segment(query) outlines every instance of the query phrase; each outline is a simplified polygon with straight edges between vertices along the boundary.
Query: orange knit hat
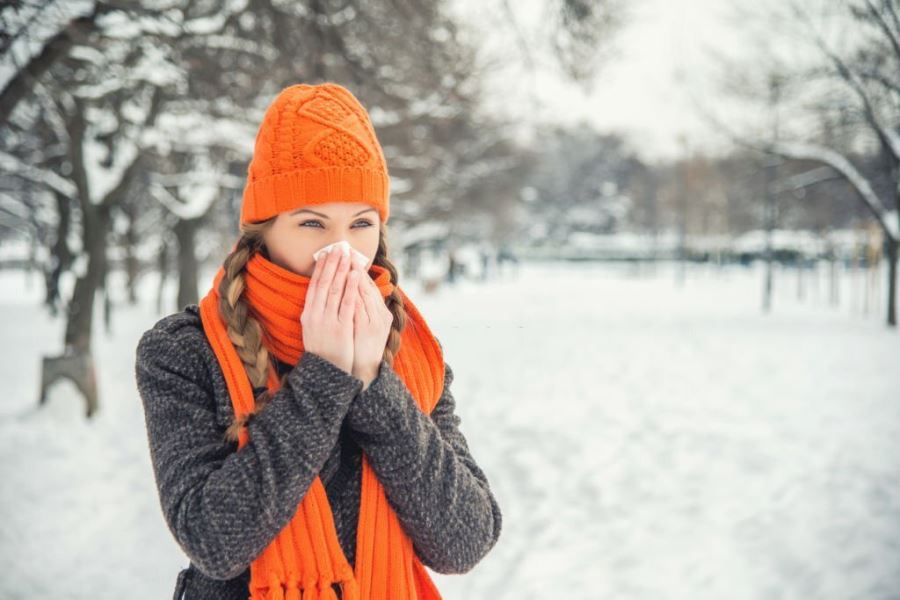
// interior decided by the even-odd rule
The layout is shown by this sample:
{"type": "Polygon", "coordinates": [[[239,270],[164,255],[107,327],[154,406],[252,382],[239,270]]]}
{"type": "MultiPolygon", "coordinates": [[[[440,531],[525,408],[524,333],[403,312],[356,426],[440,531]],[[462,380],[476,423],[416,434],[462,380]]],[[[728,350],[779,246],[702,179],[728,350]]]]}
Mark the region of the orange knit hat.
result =
{"type": "Polygon", "coordinates": [[[327,82],[315,85],[295,84],[283,89],[268,107],[256,137],[254,153],[248,168],[248,177],[243,193],[240,222],[260,221],[300,206],[332,202],[361,202],[375,206],[385,224],[389,217],[389,178],[385,158],[366,110],[350,91],[336,83],[327,82]]]}

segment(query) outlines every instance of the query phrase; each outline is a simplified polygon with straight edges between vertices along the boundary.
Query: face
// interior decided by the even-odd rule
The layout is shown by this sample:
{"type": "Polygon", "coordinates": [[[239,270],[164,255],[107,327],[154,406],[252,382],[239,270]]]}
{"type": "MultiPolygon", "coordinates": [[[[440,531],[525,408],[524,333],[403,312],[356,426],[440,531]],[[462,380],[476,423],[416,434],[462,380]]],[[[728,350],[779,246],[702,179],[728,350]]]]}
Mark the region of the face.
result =
{"type": "Polygon", "coordinates": [[[377,210],[369,204],[359,203],[334,202],[304,206],[278,214],[272,226],[262,235],[270,260],[276,264],[306,277],[311,277],[315,266],[313,253],[324,246],[345,240],[355,249],[370,258],[366,268],[370,267],[378,247],[380,226],[380,216],[377,210]]]}

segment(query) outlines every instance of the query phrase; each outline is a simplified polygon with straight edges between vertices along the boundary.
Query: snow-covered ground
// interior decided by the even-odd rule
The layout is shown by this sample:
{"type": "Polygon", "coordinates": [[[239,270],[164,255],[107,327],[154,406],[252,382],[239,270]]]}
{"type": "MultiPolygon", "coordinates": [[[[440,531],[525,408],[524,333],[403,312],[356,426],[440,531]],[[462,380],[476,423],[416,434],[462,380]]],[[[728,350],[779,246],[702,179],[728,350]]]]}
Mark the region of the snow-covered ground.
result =
{"type": "MultiPolygon", "coordinates": [[[[433,577],[447,599],[801,599],[900,598],[900,334],[885,327],[881,308],[865,316],[848,276],[842,279],[841,307],[826,306],[823,279],[798,302],[795,275],[777,273],[773,313],[760,313],[761,269],[692,267],[679,288],[673,267],[659,267],[654,274],[620,265],[524,263],[517,276],[480,284],[466,280],[428,296],[413,281],[404,286],[440,338],[456,377],[453,389],[471,451],[487,473],[505,515],[498,546],[467,575],[433,577]]],[[[136,340],[154,321],[152,280],[143,281],[140,306],[119,309],[111,332],[95,336],[102,409],[95,421],[84,422],[81,402],[68,382],[53,388],[47,408],[35,411],[41,354],[58,352],[63,326],[39,309],[40,285],[16,273],[0,272],[0,322],[4,343],[0,370],[5,392],[0,410],[0,509],[1,599],[168,598],[186,559],[170,535],[160,513],[133,371],[136,340]]]]}

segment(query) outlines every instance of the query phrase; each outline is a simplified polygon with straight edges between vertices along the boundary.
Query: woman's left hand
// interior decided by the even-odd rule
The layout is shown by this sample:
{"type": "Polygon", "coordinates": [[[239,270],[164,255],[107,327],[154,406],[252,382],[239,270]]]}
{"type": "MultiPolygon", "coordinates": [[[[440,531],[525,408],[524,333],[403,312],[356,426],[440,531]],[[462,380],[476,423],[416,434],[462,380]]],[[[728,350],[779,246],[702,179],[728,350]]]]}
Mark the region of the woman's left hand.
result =
{"type": "Polygon", "coordinates": [[[366,269],[354,264],[353,268],[360,270],[359,298],[354,317],[354,354],[352,375],[364,381],[364,390],[377,376],[393,322],[393,315],[386,305],[380,291],[366,269]]]}

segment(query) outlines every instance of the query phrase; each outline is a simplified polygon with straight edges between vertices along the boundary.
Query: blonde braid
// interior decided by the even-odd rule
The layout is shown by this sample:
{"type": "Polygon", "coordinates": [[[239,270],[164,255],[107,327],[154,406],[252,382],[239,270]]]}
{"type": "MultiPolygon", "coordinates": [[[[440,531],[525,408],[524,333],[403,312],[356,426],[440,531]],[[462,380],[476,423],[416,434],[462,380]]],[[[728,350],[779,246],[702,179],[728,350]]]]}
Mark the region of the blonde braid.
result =
{"type": "Polygon", "coordinates": [[[385,299],[385,304],[393,315],[392,327],[385,348],[383,357],[391,367],[401,344],[401,333],[406,326],[407,316],[400,293],[396,288],[399,283],[398,271],[388,257],[387,232],[386,225],[382,221],[380,229],[379,243],[373,263],[383,267],[388,270],[395,288],[385,299]]]}
{"type": "MultiPolygon", "coordinates": [[[[256,252],[264,251],[262,233],[274,222],[274,218],[260,223],[248,223],[241,226],[242,234],[233,250],[225,259],[223,265],[224,273],[218,289],[219,297],[219,310],[229,338],[242,362],[253,387],[266,387],[269,369],[274,367],[271,356],[263,342],[263,328],[250,313],[248,304],[244,297],[246,264],[256,252]]],[[[267,389],[256,397],[253,410],[247,414],[235,419],[225,431],[225,440],[237,442],[239,433],[254,415],[265,407],[271,399],[272,393],[267,389]]],[[[280,383],[283,385],[288,373],[281,376],[280,383]]]]}
{"type": "Polygon", "coordinates": [[[226,326],[227,333],[233,344],[245,367],[253,387],[265,385],[268,368],[268,352],[262,342],[262,328],[249,312],[249,307],[243,296],[245,285],[245,266],[256,250],[251,239],[242,236],[234,250],[224,261],[224,274],[219,286],[219,311],[226,326]]]}

